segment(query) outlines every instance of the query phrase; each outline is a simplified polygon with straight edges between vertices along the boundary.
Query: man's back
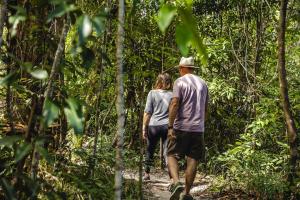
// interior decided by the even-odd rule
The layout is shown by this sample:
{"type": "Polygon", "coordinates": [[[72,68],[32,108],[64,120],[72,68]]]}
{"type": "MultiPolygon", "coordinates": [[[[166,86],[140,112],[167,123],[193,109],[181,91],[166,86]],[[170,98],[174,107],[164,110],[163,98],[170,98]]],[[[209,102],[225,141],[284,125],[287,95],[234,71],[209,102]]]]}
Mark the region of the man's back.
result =
{"type": "Polygon", "coordinates": [[[183,131],[196,132],[204,132],[205,110],[205,106],[207,99],[208,91],[207,86],[204,80],[197,76],[192,74],[187,74],[175,80],[173,91],[173,97],[179,98],[179,105],[178,112],[176,118],[174,122],[174,129],[183,131]]]}

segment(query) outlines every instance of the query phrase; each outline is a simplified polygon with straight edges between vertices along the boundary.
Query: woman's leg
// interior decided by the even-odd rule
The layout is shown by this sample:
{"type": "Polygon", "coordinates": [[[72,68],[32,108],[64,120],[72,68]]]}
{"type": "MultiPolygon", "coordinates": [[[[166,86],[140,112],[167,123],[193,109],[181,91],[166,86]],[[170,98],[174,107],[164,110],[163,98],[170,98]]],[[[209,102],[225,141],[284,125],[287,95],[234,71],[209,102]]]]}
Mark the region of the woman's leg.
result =
{"type": "Polygon", "coordinates": [[[151,172],[150,171],[151,166],[153,166],[153,161],[155,149],[157,143],[159,139],[159,134],[158,134],[156,126],[149,126],[148,131],[147,144],[146,153],[145,168],[145,172],[147,173],[151,172]]]}

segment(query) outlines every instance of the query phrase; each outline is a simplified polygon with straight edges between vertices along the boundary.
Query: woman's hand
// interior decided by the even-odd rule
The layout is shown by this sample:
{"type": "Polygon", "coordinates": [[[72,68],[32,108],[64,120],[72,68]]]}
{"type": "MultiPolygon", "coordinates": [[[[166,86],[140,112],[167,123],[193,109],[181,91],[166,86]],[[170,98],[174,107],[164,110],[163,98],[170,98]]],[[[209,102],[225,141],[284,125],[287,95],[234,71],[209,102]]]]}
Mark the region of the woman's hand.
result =
{"type": "Polygon", "coordinates": [[[142,136],[143,134],[143,139],[146,140],[147,138],[147,132],[145,131],[143,131],[142,136]]]}

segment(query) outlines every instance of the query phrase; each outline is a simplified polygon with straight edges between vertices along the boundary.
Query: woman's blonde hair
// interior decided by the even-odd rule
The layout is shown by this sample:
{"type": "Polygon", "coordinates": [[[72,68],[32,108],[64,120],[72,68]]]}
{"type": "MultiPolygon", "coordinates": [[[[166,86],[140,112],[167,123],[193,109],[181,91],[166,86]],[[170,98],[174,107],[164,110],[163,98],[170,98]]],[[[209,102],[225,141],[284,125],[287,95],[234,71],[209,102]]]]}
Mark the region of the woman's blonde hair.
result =
{"type": "Polygon", "coordinates": [[[172,81],[170,75],[167,73],[162,73],[157,76],[156,82],[154,88],[155,89],[157,89],[170,90],[172,86],[172,81]]]}

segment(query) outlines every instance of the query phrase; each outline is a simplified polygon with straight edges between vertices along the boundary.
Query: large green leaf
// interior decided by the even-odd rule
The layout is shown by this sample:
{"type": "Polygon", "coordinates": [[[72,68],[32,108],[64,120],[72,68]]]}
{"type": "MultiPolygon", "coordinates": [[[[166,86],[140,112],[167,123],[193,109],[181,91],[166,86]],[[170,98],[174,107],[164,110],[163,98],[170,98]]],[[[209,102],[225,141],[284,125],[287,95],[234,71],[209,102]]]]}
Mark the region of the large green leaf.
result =
{"type": "Polygon", "coordinates": [[[5,178],[1,178],[0,181],[1,188],[3,189],[3,193],[4,193],[7,199],[13,200],[17,200],[14,188],[13,188],[5,178]]]}
{"type": "Polygon", "coordinates": [[[172,20],[176,13],[176,8],[173,7],[168,5],[163,5],[159,11],[157,21],[158,19],[158,24],[161,31],[164,32],[170,24],[172,20]]]}
{"type": "Polygon", "coordinates": [[[97,34],[97,36],[101,35],[104,32],[105,26],[104,24],[105,18],[101,16],[97,16],[92,19],[92,24],[94,29],[97,34]]]}
{"type": "Polygon", "coordinates": [[[181,19],[182,17],[182,22],[184,25],[186,29],[186,32],[190,32],[192,35],[192,37],[190,39],[192,45],[197,51],[201,56],[201,60],[203,64],[206,64],[207,62],[208,56],[206,50],[206,48],[201,37],[200,36],[196,26],[196,21],[193,15],[191,10],[183,8],[180,8],[179,11],[181,19]]]}
{"type": "Polygon", "coordinates": [[[43,115],[44,123],[46,127],[49,127],[58,116],[59,112],[59,108],[52,102],[48,99],[46,99],[45,106],[43,111],[43,115]]]}
{"type": "Polygon", "coordinates": [[[178,46],[178,47],[181,52],[183,56],[187,56],[189,52],[189,46],[191,42],[193,36],[191,32],[186,30],[188,29],[186,27],[184,24],[178,24],[176,27],[176,42],[178,46]]]}
{"type": "Polygon", "coordinates": [[[36,70],[35,70],[29,73],[35,78],[38,79],[44,79],[48,78],[48,74],[46,70],[38,69],[36,70]]]}
{"type": "Polygon", "coordinates": [[[15,74],[11,72],[12,73],[10,73],[6,76],[4,78],[0,79],[0,85],[2,85],[6,86],[8,84],[12,83],[14,81],[15,75],[15,74]]]}
{"type": "Polygon", "coordinates": [[[81,134],[83,131],[83,120],[82,107],[78,102],[76,99],[70,98],[66,100],[68,107],[65,107],[64,110],[66,116],[70,126],[73,128],[75,133],[77,134],[81,134]]]}
{"type": "Polygon", "coordinates": [[[16,152],[14,162],[18,162],[19,161],[30,152],[32,148],[32,145],[26,142],[22,143],[16,150],[16,152]]]}
{"type": "Polygon", "coordinates": [[[42,144],[44,143],[42,142],[37,141],[35,147],[36,152],[37,152],[49,163],[53,163],[54,160],[53,160],[49,154],[48,150],[41,145],[42,144]]]}
{"type": "Polygon", "coordinates": [[[6,136],[0,139],[0,146],[11,146],[15,143],[21,140],[23,138],[20,136],[6,136]]]}

